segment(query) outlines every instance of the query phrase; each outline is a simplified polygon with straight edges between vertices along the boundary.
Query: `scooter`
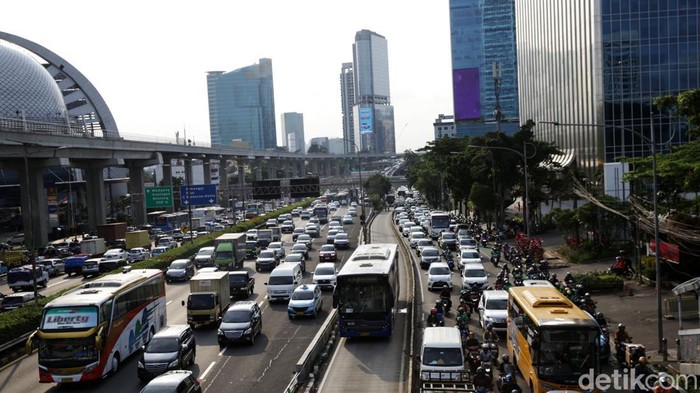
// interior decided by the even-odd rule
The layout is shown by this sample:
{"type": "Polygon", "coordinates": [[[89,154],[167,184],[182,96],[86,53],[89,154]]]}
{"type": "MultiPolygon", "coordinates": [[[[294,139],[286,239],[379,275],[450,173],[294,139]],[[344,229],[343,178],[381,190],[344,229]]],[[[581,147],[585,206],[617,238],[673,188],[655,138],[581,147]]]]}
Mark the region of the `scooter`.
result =
{"type": "Polygon", "coordinates": [[[499,267],[500,257],[500,252],[494,251],[493,251],[491,256],[490,259],[490,260],[495,267],[499,267]]]}
{"type": "Polygon", "coordinates": [[[442,303],[442,307],[444,311],[444,314],[448,314],[450,312],[451,302],[450,298],[446,296],[442,296],[440,299],[441,303],[442,303]]]}

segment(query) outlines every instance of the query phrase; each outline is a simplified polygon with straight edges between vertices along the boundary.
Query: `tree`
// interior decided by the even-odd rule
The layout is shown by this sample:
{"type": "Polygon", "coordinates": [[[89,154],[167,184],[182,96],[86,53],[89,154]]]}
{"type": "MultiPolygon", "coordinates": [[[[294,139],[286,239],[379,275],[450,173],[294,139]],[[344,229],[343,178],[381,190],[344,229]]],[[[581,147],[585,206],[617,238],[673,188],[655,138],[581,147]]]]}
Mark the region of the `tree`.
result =
{"type": "Polygon", "coordinates": [[[472,187],[469,195],[469,199],[474,205],[477,213],[484,213],[487,219],[490,227],[491,217],[497,206],[495,194],[491,187],[476,182],[472,187]]]}
{"type": "Polygon", "coordinates": [[[375,173],[365,180],[363,184],[364,192],[371,197],[375,196],[382,200],[383,200],[384,196],[390,192],[392,186],[389,178],[384,175],[379,173],[375,173]]]}

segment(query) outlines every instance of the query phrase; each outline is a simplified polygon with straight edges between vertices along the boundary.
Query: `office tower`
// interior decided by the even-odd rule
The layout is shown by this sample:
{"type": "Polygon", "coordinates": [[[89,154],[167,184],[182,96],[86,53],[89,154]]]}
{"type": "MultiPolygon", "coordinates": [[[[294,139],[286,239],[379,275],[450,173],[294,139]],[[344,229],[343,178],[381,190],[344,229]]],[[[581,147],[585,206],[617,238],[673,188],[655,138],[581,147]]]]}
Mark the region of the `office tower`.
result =
{"type": "Polygon", "coordinates": [[[387,43],[385,37],[368,30],[362,30],[356,33],[353,49],[353,78],[354,90],[353,123],[354,141],[361,151],[367,151],[383,153],[395,153],[395,135],[394,112],[390,100],[390,91],[387,43]]]}
{"type": "Polygon", "coordinates": [[[329,152],[329,138],[327,137],[316,137],[310,139],[310,147],[315,145],[322,149],[325,152],[329,152]]]}
{"type": "Polygon", "coordinates": [[[340,77],[341,91],[341,102],[342,124],[344,143],[344,153],[351,153],[355,151],[354,124],[353,112],[354,100],[353,63],[343,63],[341,69],[340,77]]]}
{"type": "Polygon", "coordinates": [[[230,146],[233,140],[238,139],[249,143],[253,149],[268,149],[275,148],[277,144],[276,135],[273,80],[271,59],[262,58],[259,63],[228,72],[218,71],[208,72],[207,78],[211,142],[213,146],[230,146]]]}
{"type": "MultiPolygon", "coordinates": [[[[652,120],[657,142],[684,143],[687,137],[680,120],[664,116],[651,118],[651,105],[654,98],[700,87],[700,33],[698,26],[700,3],[691,2],[591,0],[553,3],[549,1],[516,0],[521,123],[529,119],[540,122],[534,130],[538,139],[553,142],[570,157],[565,164],[575,163],[591,180],[606,162],[615,162],[619,156],[642,157],[649,154],[651,146],[633,132],[651,138],[652,120]],[[540,123],[545,120],[578,125],[556,126],[540,123]]],[[[669,145],[659,145],[660,151],[667,151],[669,145]]]]}
{"type": "Polygon", "coordinates": [[[327,151],[331,154],[344,154],[346,153],[345,149],[346,143],[343,139],[339,138],[329,138],[328,143],[328,147],[329,151],[327,151]]]}
{"type": "Polygon", "coordinates": [[[482,135],[499,129],[507,134],[515,133],[519,129],[518,86],[516,55],[515,20],[514,0],[449,0],[450,17],[453,89],[453,102],[457,137],[482,135]],[[496,122],[499,113],[500,122],[496,122]]]}
{"type": "Polygon", "coordinates": [[[282,146],[287,147],[288,152],[297,153],[304,153],[305,141],[304,133],[303,114],[294,112],[282,114],[282,137],[283,135],[282,146]]]}

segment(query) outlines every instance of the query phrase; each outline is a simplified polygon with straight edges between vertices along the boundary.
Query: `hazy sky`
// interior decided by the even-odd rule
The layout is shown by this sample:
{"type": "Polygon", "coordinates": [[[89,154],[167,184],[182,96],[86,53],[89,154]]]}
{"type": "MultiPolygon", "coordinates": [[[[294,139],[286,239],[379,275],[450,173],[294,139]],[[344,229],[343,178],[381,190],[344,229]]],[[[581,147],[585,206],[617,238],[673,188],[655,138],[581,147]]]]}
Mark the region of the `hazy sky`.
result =
{"type": "Polygon", "coordinates": [[[110,108],[122,135],[128,139],[174,141],[176,130],[197,142],[209,142],[209,129],[206,78],[207,71],[230,71],[256,63],[261,58],[272,58],[278,142],[280,146],[281,114],[287,112],[303,112],[306,141],[317,136],[342,137],[339,73],[343,62],[352,62],[352,46],[356,31],[368,29],[386,37],[388,43],[391,98],[395,111],[397,152],[420,148],[433,138],[433,122],[439,114],[452,114],[449,17],[448,0],[366,0],[340,1],[331,0],[165,1],[161,0],[81,1],[56,2],[36,0],[4,2],[1,30],[38,43],[67,60],[87,77],[101,94],[110,108]]]}

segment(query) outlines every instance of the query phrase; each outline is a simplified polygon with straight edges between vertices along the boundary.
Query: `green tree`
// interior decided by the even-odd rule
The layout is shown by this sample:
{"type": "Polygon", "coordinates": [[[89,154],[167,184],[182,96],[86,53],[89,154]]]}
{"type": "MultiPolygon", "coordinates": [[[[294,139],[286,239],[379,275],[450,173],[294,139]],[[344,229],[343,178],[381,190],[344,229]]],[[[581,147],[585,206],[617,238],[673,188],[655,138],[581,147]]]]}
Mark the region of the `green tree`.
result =
{"type": "Polygon", "coordinates": [[[389,178],[384,175],[380,173],[375,173],[365,180],[363,186],[365,193],[371,197],[376,196],[381,200],[383,200],[384,196],[390,192],[392,186],[389,178]]]}
{"type": "Polygon", "coordinates": [[[495,194],[492,188],[488,186],[478,183],[474,183],[469,194],[469,199],[474,206],[478,216],[484,216],[490,225],[492,215],[497,207],[497,203],[495,194]]]}

